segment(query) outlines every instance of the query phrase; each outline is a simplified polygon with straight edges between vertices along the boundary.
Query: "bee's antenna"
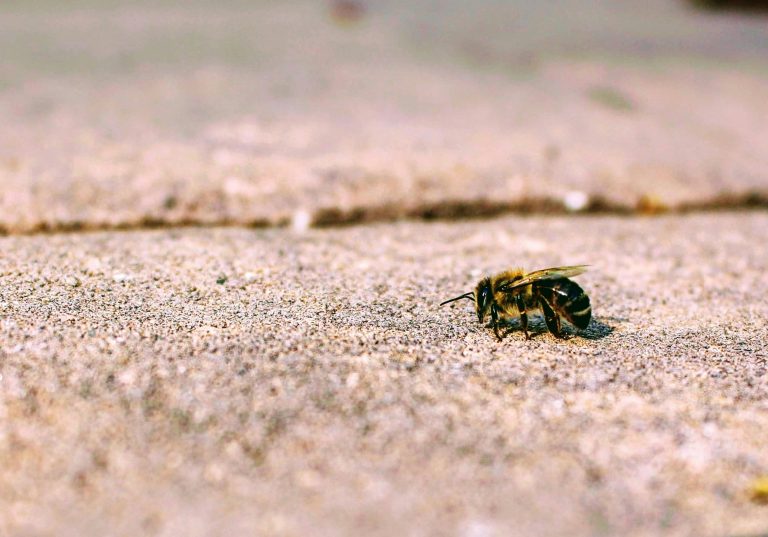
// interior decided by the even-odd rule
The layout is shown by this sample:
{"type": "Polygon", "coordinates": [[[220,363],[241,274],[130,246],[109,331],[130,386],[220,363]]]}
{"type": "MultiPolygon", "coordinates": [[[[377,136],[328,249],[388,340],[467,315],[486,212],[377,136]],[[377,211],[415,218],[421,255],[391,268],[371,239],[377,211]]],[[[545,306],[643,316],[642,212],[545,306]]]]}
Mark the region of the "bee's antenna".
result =
{"type": "Polygon", "coordinates": [[[465,298],[470,300],[474,302],[475,301],[473,292],[468,292],[466,293],[461,295],[450,299],[440,303],[440,306],[465,298]]]}

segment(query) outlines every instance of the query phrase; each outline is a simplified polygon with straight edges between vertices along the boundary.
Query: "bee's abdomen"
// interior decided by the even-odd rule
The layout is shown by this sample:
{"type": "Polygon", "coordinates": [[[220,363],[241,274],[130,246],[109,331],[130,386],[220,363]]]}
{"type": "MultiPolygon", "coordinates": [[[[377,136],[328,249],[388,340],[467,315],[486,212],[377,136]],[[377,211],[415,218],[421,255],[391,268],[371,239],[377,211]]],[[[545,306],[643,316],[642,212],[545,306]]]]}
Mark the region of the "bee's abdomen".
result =
{"type": "Polygon", "coordinates": [[[591,318],[591,306],[589,298],[580,286],[571,280],[564,278],[563,279],[543,281],[535,285],[538,292],[552,307],[557,313],[564,317],[572,324],[578,328],[583,329],[587,327],[591,318]]]}

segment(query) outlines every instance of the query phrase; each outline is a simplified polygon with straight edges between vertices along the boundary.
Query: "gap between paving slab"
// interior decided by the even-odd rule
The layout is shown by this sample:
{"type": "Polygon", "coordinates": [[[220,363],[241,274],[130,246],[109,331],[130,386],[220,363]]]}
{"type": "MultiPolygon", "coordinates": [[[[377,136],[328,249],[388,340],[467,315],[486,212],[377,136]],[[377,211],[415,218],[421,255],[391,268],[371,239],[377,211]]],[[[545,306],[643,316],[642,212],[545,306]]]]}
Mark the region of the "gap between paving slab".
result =
{"type": "Polygon", "coordinates": [[[324,228],[407,220],[440,221],[458,221],[470,219],[485,219],[508,215],[550,216],[567,214],[576,217],[588,215],[650,216],[664,214],[674,214],[711,213],[715,211],[763,210],[768,208],[768,196],[755,192],[740,196],[724,195],[706,202],[681,204],[671,209],[656,199],[642,198],[635,207],[612,204],[599,197],[590,199],[578,193],[578,206],[569,206],[568,200],[540,199],[508,203],[503,203],[486,200],[460,200],[418,207],[412,209],[396,206],[360,207],[346,210],[337,208],[320,209],[312,213],[302,210],[295,212],[292,218],[286,218],[275,221],[261,220],[246,222],[237,222],[229,220],[207,220],[146,218],[133,222],[99,222],[95,221],[51,222],[39,223],[33,227],[19,228],[0,226],[0,235],[25,235],[104,231],[134,231],[158,229],[239,227],[244,228],[293,227],[297,232],[312,228],[324,228]]]}

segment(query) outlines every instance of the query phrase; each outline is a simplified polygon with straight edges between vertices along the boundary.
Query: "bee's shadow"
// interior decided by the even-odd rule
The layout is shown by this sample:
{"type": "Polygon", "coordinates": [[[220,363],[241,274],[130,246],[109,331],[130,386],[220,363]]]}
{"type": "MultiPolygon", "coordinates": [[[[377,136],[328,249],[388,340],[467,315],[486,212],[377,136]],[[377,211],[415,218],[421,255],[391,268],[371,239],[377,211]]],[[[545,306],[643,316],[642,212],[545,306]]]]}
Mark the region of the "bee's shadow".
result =
{"type": "MultiPolygon", "coordinates": [[[[563,323],[563,334],[566,338],[579,337],[589,340],[599,340],[607,337],[614,332],[615,327],[593,318],[586,329],[578,331],[571,326],[563,323]]],[[[532,338],[548,333],[549,331],[543,319],[538,317],[529,318],[528,330],[532,338]]],[[[500,321],[500,325],[504,330],[503,336],[505,337],[511,333],[523,330],[519,318],[513,318],[500,321]]],[[[488,324],[486,328],[492,328],[492,324],[488,324]]]]}
{"type": "Polygon", "coordinates": [[[578,335],[584,339],[593,340],[599,340],[607,337],[615,331],[615,327],[605,323],[597,319],[593,318],[585,330],[580,331],[578,335]]]}

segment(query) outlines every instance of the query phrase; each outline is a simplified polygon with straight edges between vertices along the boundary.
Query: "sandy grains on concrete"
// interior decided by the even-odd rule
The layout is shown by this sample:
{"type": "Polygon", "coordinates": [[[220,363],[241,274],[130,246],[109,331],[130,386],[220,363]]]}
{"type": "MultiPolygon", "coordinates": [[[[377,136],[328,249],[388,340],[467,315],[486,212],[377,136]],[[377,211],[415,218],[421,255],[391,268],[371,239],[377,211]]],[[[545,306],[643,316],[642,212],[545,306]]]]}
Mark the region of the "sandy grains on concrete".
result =
{"type": "Polygon", "coordinates": [[[407,223],[293,234],[286,230],[224,229],[82,234],[0,238],[0,532],[11,535],[136,535],[223,535],[235,531],[282,535],[399,534],[511,535],[744,535],[768,530],[768,510],[749,501],[747,486],[768,471],[767,322],[766,250],[760,248],[768,216],[744,213],[639,220],[615,218],[511,218],[446,225],[407,223]],[[542,332],[528,342],[514,331],[499,345],[465,305],[437,308],[438,301],[468,289],[482,273],[517,265],[533,268],[562,263],[592,263],[593,269],[578,279],[593,299],[595,320],[583,336],[561,342],[542,332]]]}

